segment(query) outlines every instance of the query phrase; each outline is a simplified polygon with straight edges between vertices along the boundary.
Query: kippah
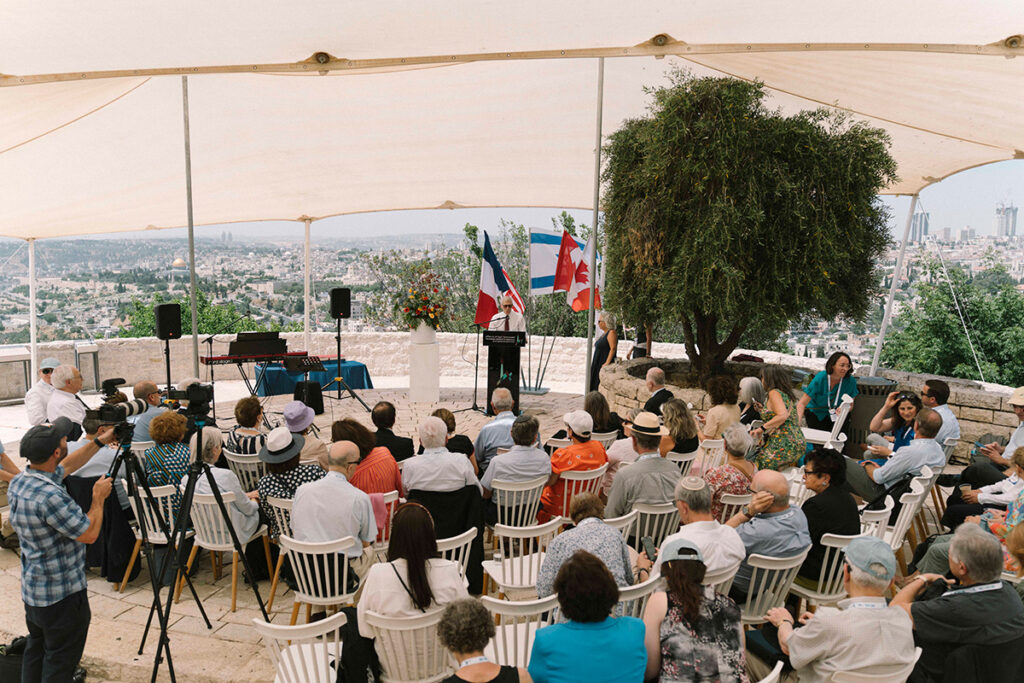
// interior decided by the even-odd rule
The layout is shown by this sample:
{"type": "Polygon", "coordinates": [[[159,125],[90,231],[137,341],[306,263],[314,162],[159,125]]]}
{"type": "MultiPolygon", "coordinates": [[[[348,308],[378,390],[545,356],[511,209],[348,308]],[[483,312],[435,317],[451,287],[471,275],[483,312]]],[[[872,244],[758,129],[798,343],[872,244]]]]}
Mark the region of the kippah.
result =
{"type": "Polygon", "coordinates": [[[705,486],[705,482],[701,477],[693,476],[685,476],[680,483],[682,488],[687,490],[696,491],[702,490],[705,486]]]}

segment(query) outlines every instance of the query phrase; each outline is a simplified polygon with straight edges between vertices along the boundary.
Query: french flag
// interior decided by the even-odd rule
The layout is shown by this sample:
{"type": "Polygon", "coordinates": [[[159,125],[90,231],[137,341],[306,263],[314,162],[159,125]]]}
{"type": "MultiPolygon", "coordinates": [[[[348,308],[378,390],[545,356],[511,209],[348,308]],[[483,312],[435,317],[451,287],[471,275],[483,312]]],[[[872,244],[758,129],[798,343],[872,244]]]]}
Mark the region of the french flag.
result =
{"type": "Polygon", "coordinates": [[[474,320],[475,324],[487,324],[500,310],[500,301],[502,296],[509,295],[513,300],[513,309],[522,314],[525,309],[523,301],[511,281],[507,273],[498,260],[491,246],[489,236],[485,230],[484,235],[484,246],[477,306],[474,320]]]}

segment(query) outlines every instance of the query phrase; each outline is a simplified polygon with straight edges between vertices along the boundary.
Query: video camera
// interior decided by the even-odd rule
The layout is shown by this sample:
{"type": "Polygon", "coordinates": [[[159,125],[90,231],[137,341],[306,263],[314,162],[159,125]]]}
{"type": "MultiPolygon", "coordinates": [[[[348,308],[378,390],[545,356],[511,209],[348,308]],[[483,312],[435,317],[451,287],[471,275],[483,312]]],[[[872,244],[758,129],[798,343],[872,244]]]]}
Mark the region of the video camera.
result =
{"type": "MultiPolygon", "coordinates": [[[[115,404],[103,403],[96,409],[86,410],[86,419],[95,419],[101,424],[115,424],[114,430],[119,443],[130,443],[133,437],[134,426],[126,421],[128,417],[140,414],[147,410],[148,404],[143,399],[134,399],[129,401],[115,404]]],[[[105,381],[102,386],[105,392],[108,385],[105,381]]],[[[123,380],[107,380],[112,382],[118,381],[123,383],[123,380]]]]}
{"type": "Polygon", "coordinates": [[[118,387],[126,385],[126,380],[123,378],[111,378],[102,381],[101,385],[101,389],[104,401],[118,393],[118,387]]]}
{"type": "Polygon", "coordinates": [[[204,384],[196,383],[187,386],[184,390],[176,390],[172,389],[168,391],[167,398],[179,401],[187,401],[186,413],[195,416],[204,416],[209,412],[211,403],[213,399],[213,386],[209,384],[204,384]]]}

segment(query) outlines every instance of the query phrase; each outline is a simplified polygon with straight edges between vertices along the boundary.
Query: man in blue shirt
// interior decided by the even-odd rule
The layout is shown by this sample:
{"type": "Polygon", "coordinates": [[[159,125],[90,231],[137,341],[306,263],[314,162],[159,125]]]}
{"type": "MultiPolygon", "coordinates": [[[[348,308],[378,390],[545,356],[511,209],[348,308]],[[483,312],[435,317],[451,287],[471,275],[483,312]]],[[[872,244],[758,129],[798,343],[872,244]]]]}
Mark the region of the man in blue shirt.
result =
{"type": "Polygon", "coordinates": [[[165,409],[161,404],[162,395],[154,382],[143,381],[136,384],[133,388],[134,398],[144,400],[148,405],[147,409],[142,413],[131,417],[127,420],[135,425],[133,441],[151,441],[149,426],[153,418],[162,413],[165,409]]]}
{"type": "Polygon", "coordinates": [[[511,435],[511,429],[515,416],[512,411],[514,404],[511,392],[505,388],[496,388],[492,394],[491,401],[491,406],[496,415],[494,419],[482,428],[474,444],[474,451],[476,455],[479,471],[485,473],[491,460],[496,454],[498,448],[510,448],[514,445],[511,435]]]}
{"type": "Polygon", "coordinates": [[[22,592],[29,634],[24,656],[22,677],[24,681],[70,681],[83,652],[91,618],[86,589],[84,544],[92,544],[98,537],[103,519],[103,503],[111,491],[111,479],[102,476],[94,486],[90,511],[85,515],[62,486],[63,476],[78,469],[101,448],[114,440],[114,432],[109,430],[68,456],[66,440],[74,425],[66,418],[57,418],[52,425],[35,426],[24,435],[20,444],[20,454],[30,462],[27,470],[14,478],[8,492],[11,505],[11,523],[18,534],[21,546],[22,592]]]}
{"type": "Polygon", "coordinates": [[[915,436],[911,443],[898,449],[886,463],[881,466],[869,461],[858,462],[850,458],[846,458],[847,474],[845,488],[866,500],[872,500],[883,494],[886,489],[908,473],[918,476],[924,466],[931,467],[933,471],[942,469],[946,462],[944,452],[934,437],[941,427],[942,418],[937,411],[927,408],[922,408],[916,417],[914,426],[915,436]]]}

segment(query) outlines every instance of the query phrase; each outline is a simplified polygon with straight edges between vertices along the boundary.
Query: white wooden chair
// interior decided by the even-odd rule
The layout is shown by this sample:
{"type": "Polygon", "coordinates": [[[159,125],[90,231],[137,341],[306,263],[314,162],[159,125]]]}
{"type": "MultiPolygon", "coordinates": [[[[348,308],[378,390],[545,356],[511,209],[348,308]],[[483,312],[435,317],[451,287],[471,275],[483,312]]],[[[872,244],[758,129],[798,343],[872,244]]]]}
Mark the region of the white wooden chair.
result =
{"type": "Polygon", "coordinates": [[[790,506],[800,507],[811,495],[813,492],[806,487],[806,483],[803,467],[793,467],[782,472],[786,477],[790,484],[790,506]]]}
{"type": "Polygon", "coordinates": [[[140,459],[144,457],[144,451],[155,446],[155,442],[150,440],[151,441],[132,441],[131,445],[131,449],[140,459]]]}
{"type": "MultiPolygon", "coordinates": [[[[941,467],[934,470],[930,467],[926,466],[921,469],[921,474],[914,479],[921,482],[923,489],[928,493],[918,505],[918,509],[915,518],[916,527],[920,535],[921,541],[928,537],[928,532],[927,502],[930,496],[933,496],[937,481],[942,471],[941,467]]],[[[936,528],[942,530],[940,516],[937,505],[932,512],[935,519],[936,528]]]]}
{"type": "MultiPolygon", "coordinates": [[[[266,501],[271,510],[278,533],[278,538],[282,535],[292,536],[290,520],[291,516],[292,500],[283,498],[268,497],[266,501]]],[[[275,598],[281,572],[285,557],[283,550],[279,555],[273,575],[270,590],[267,608],[268,614],[272,609],[275,598]]]]}
{"type": "Polygon", "coordinates": [[[548,476],[542,476],[531,480],[520,482],[508,482],[496,480],[492,481],[492,497],[497,509],[497,522],[502,525],[523,527],[535,524],[543,490],[548,480],[548,476]]]}
{"type": "MultiPolygon", "coordinates": [[[[940,521],[946,510],[946,505],[944,492],[937,482],[931,490],[932,501],[937,515],[940,521]]],[[[942,446],[947,465],[949,464],[958,443],[958,439],[951,437],[946,439],[942,446]]]]}
{"type": "Polygon", "coordinates": [[[618,438],[618,431],[613,431],[609,432],[591,432],[591,439],[598,441],[607,450],[618,438]]]}
{"type": "Polygon", "coordinates": [[[712,469],[725,464],[726,459],[724,439],[705,439],[700,442],[699,448],[701,452],[700,471],[700,476],[712,469]]]}
{"type": "Polygon", "coordinates": [[[470,546],[477,535],[477,530],[475,526],[462,533],[453,537],[437,540],[437,548],[442,558],[454,561],[458,563],[460,567],[460,574],[465,578],[469,558],[470,546]]]}
{"type": "Polygon", "coordinates": [[[781,674],[784,663],[780,661],[778,661],[772,671],[757,683],[778,683],[781,678],[781,674]]]}
{"type": "Polygon", "coordinates": [[[302,542],[283,535],[278,539],[283,552],[288,555],[296,583],[296,588],[290,624],[295,625],[301,605],[307,605],[307,622],[313,605],[326,606],[346,605],[352,603],[355,591],[347,592],[350,569],[348,556],[346,551],[361,544],[350,535],[338,540],[325,542],[302,542]]]}
{"type": "Polygon", "coordinates": [[[642,620],[647,601],[652,593],[663,588],[665,581],[664,576],[656,575],[641,583],[620,589],[619,594],[618,607],[615,612],[616,616],[631,616],[642,620]]]}
{"type": "Polygon", "coordinates": [[[861,533],[876,536],[880,538],[884,538],[885,531],[892,511],[895,505],[893,498],[890,496],[886,496],[883,508],[878,510],[869,510],[865,508],[860,510],[861,524],[861,533]]]}
{"type": "MultiPolygon", "coordinates": [[[[834,449],[836,444],[844,444],[846,440],[846,435],[841,433],[842,428],[852,408],[854,399],[847,394],[842,394],[841,403],[836,412],[836,417],[831,431],[807,428],[802,428],[805,440],[810,444],[821,445],[831,444],[834,449]]],[[[842,450],[841,446],[838,450],[842,450]]]]}
{"type": "Polygon", "coordinates": [[[337,678],[342,647],[341,628],[347,623],[347,616],[340,612],[320,621],[298,626],[287,626],[268,623],[261,619],[253,619],[253,626],[264,642],[275,668],[275,683],[334,683],[337,678]]]}
{"type": "Polygon", "coordinates": [[[717,593],[723,595],[728,595],[732,585],[733,580],[742,561],[738,561],[732,565],[714,573],[707,571],[701,584],[712,589],[717,593]]]}
{"type": "Polygon", "coordinates": [[[915,647],[914,654],[914,660],[899,670],[883,674],[870,674],[851,671],[834,672],[829,680],[833,683],[904,683],[910,676],[922,652],[922,647],[915,647]]]}
{"type": "Polygon", "coordinates": [[[651,536],[655,546],[659,547],[665,537],[678,531],[680,524],[678,510],[674,503],[654,504],[634,503],[633,510],[637,512],[637,521],[633,546],[637,553],[641,553],[643,549],[641,539],[645,536],[651,536]]]}
{"type": "Polygon", "coordinates": [[[497,585],[499,592],[506,595],[515,594],[519,600],[524,596],[535,595],[537,577],[548,545],[557,534],[563,520],[556,518],[544,524],[527,527],[515,527],[500,525],[494,526],[494,534],[500,546],[494,560],[487,560],[482,563],[484,572],[497,585]]]}
{"type": "Polygon", "coordinates": [[[562,439],[550,438],[546,441],[544,446],[550,455],[556,450],[570,446],[572,443],[572,439],[562,439]]]}
{"type": "Polygon", "coordinates": [[[391,528],[395,512],[399,504],[399,494],[397,490],[392,491],[382,494],[384,503],[387,510],[387,520],[384,526],[378,534],[377,538],[371,546],[377,558],[377,562],[387,562],[387,557],[391,528]]]}
{"type": "Polygon", "coordinates": [[[571,471],[560,473],[560,482],[564,482],[564,493],[561,514],[562,524],[572,524],[569,515],[570,504],[573,497],[581,493],[588,492],[597,495],[603,482],[603,478],[608,468],[608,462],[593,470],[571,471]]]}
{"type": "Polygon", "coordinates": [[[553,594],[544,598],[524,601],[513,601],[500,600],[486,596],[480,598],[483,605],[494,615],[496,624],[496,634],[484,650],[484,654],[490,658],[492,662],[504,666],[527,667],[537,629],[553,623],[553,612],[558,606],[557,595],[553,594]]]}
{"type": "Polygon", "coordinates": [[[724,525],[726,521],[739,512],[743,506],[749,504],[752,498],[752,494],[737,494],[723,493],[720,499],[721,509],[717,520],[724,525]]]}
{"type": "Polygon", "coordinates": [[[249,492],[257,490],[259,479],[266,474],[266,463],[260,460],[256,454],[239,454],[223,449],[223,454],[227,461],[230,470],[235,473],[239,480],[243,491],[249,492]]]}
{"type": "MultiPolygon", "coordinates": [[[[845,558],[845,548],[854,539],[862,535],[842,535],[827,533],[822,536],[820,543],[826,548],[818,578],[817,588],[813,589],[804,587],[794,582],[790,590],[791,593],[809,604],[820,605],[832,605],[845,598],[846,592],[843,583],[843,566],[845,558]]],[[[802,607],[797,612],[802,612],[802,607]]]]}
{"type": "Polygon", "coordinates": [[[387,617],[371,611],[364,612],[365,619],[376,640],[375,646],[380,659],[384,683],[435,683],[448,677],[454,670],[454,663],[451,656],[441,644],[437,634],[437,627],[443,613],[443,608],[437,608],[424,614],[408,617],[387,617]]]}
{"type": "Polygon", "coordinates": [[[917,511],[918,507],[927,495],[927,491],[924,490],[918,480],[911,480],[911,490],[900,496],[901,508],[895,524],[886,528],[880,536],[884,540],[888,542],[901,566],[902,573],[906,576],[906,559],[903,552],[904,543],[907,535],[917,511]]]}
{"type": "Polygon", "coordinates": [[[766,621],[765,615],[769,609],[782,606],[797,573],[809,551],[809,547],[801,553],[786,557],[773,557],[757,554],[750,555],[746,561],[752,569],[745,603],[741,607],[741,623],[745,625],[760,624],[766,621]]]}
{"type": "Polygon", "coordinates": [[[628,513],[619,517],[607,519],[603,520],[607,525],[620,530],[624,540],[628,543],[629,538],[633,535],[639,513],[635,508],[628,513]]]}
{"type": "MultiPolygon", "coordinates": [[[[218,552],[232,552],[232,600],[231,611],[236,612],[239,556],[234,547],[227,522],[221,513],[214,494],[206,494],[194,493],[190,516],[195,533],[195,542],[186,564],[186,573],[190,570],[199,549],[204,549],[210,552],[212,557],[218,552]]],[[[270,554],[268,526],[261,524],[249,538],[238,538],[243,547],[253,540],[262,537],[266,556],[268,575],[272,575],[274,568],[270,554]]],[[[235,493],[220,491],[225,508],[229,510],[235,499],[235,493]]],[[[178,602],[184,583],[183,575],[179,580],[175,589],[174,602],[178,602]]],[[[184,483],[179,487],[184,490],[184,483]]]]}
{"type": "Polygon", "coordinates": [[[501,455],[509,452],[512,449],[505,447],[498,447],[496,451],[496,455],[501,455]]]}
{"type": "Polygon", "coordinates": [[[701,453],[701,449],[687,453],[679,453],[671,451],[666,454],[665,459],[675,463],[680,470],[680,476],[687,476],[688,472],[694,461],[701,453]]]}
{"type": "MultiPolygon", "coordinates": [[[[129,495],[128,501],[136,521],[132,523],[132,529],[136,539],[129,561],[119,588],[119,592],[123,593],[138,557],[143,542],[143,538],[139,525],[144,523],[148,540],[154,545],[168,545],[168,540],[162,531],[145,489],[140,486],[138,491],[142,505],[141,511],[137,508],[135,498],[129,495]]],[[[169,530],[173,531],[174,518],[172,506],[173,497],[177,488],[172,485],[150,487],[152,498],[169,530]]],[[[126,479],[120,479],[123,490],[128,491],[126,479]]],[[[191,538],[195,532],[189,529],[186,533],[186,538],[191,538]]]]}

